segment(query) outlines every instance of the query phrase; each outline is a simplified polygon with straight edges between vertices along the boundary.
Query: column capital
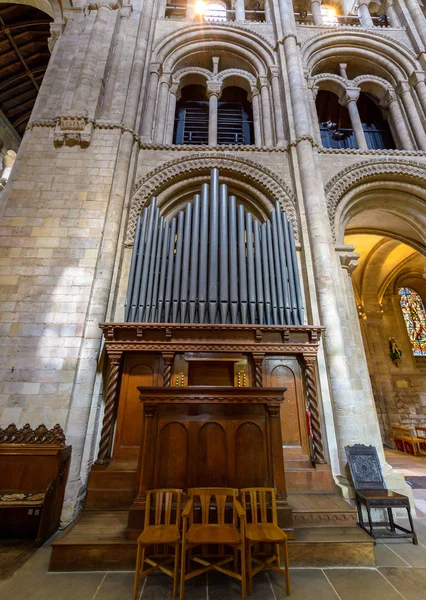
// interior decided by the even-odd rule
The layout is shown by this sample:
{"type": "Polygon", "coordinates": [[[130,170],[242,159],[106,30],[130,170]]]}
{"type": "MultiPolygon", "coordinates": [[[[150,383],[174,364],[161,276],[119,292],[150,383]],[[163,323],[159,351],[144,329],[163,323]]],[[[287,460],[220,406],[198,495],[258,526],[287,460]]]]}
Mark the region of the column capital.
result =
{"type": "Polygon", "coordinates": [[[407,82],[409,81],[399,81],[395,87],[395,91],[398,96],[402,96],[404,94],[408,92],[409,94],[411,85],[407,82]]]}
{"type": "Polygon", "coordinates": [[[392,90],[388,89],[380,101],[380,106],[385,107],[383,108],[388,108],[391,103],[397,101],[397,96],[394,90],[392,90]]]}
{"type": "Polygon", "coordinates": [[[345,78],[343,79],[348,79],[347,72],[347,63],[339,63],[339,68],[341,77],[345,78]]]}
{"type": "Polygon", "coordinates": [[[217,96],[217,98],[219,98],[222,92],[222,82],[213,81],[209,80],[208,82],[207,80],[207,89],[206,91],[209,98],[212,96],[217,96]]]}
{"type": "Polygon", "coordinates": [[[163,72],[161,76],[159,81],[160,85],[163,83],[167,83],[170,87],[171,81],[171,74],[169,73],[165,73],[163,72]]]}
{"type": "Polygon", "coordinates": [[[415,87],[419,84],[421,83],[425,83],[426,76],[424,72],[422,71],[413,71],[408,80],[409,84],[413,87],[415,87]]]}
{"type": "Polygon", "coordinates": [[[260,93],[257,87],[253,85],[252,87],[251,85],[250,91],[251,91],[249,100],[251,100],[255,97],[260,95],[260,93]]]}
{"type": "Polygon", "coordinates": [[[121,6],[120,12],[120,16],[123,18],[125,18],[129,19],[133,11],[133,6],[131,5],[124,5],[126,6],[121,6]]]}
{"type": "Polygon", "coordinates": [[[158,75],[159,75],[161,68],[161,64],[159,63],[151,63],[149,67],[149,72],[150,74],[154,73],[158,75]]]}
{"type": "Polygon", "coordinates": [[[346,105],[353,101],[353,102],[357,102],[358,99],[361,91],[359,87],[355,87],[351,88],[345,88],[345,89],[341,95],[339,101],[340,104],[345,106],[346,105]]]}
{"type": "Polygon", "coordinates": [[[278,66],[272,66],[269,68],[270,74],[270,78],[276,77],[278,78],[280,74],[280,70],[278,66]]]}
{"type": "Polygon", "coordinates": [[[358,261],[360,257],[360,255],[354,252],[355,246],[351,245],[343,245],[341,246],[335,246],[335,250],[339,257],[340,262],[342,269],[347,271],[350,277],[358,265],[358,261]]]}
{"type": "Polygon", "coordinates": [[[108,1],[102,0],[98,2],[92,2],[88,4],[87,9],[91,11],[94,10],[98,10],[104,8],[108,9],[109,10],[115,10],[122,7],[122,0],[120,0],[108,1]]]}
{"type": "Polygon", "coordinates": [[[267,77],[265,76],[259,76],[258,79],[260,87],[260,88],[264,87],[268,87],[269,85],[269,81],[267,77]]]}
{"type": "Polygon", "coordinates": [[[358,0],[357,5],[358,3],[358,7],[364,5],[366,5],[368,8],[369,3],[370,5],[370,0],[358,0]]]}

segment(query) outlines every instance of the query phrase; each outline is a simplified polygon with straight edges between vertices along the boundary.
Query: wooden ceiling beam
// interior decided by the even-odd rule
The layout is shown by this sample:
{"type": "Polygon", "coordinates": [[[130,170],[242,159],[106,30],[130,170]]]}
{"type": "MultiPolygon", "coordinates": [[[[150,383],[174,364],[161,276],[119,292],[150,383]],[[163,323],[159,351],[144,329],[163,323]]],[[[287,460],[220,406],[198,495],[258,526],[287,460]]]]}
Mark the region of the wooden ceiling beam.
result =
{"type": "Polygon", "coordinates": [[[16,53],[29,78],[33,84],[37,91],[39,91],[39,86],[28,67],[26,62],[21,53],[13,38],[12,34],[10,32],[7,28],[5,23],[2,17],[0,15],[0,25],[4,28],[4,32],[6,35],[9,41],[16,53]]]}

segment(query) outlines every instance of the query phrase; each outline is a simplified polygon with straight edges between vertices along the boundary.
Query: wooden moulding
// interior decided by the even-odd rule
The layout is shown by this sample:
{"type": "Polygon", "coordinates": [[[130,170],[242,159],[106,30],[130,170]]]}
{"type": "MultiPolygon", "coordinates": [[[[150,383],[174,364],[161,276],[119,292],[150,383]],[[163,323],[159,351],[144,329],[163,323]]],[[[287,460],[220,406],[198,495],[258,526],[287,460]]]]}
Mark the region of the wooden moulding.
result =
{"type": "Polygon", "coordinates": [[[292,354],[316,356],[321,335],[324,328],[316,326],[280,326],[188,324],[114,323],[101,323],[100,327],[103,332],[108,354],[120,352],[138,351],[157,352],[165,351],[184,352],[230,352],[292,354]]]}

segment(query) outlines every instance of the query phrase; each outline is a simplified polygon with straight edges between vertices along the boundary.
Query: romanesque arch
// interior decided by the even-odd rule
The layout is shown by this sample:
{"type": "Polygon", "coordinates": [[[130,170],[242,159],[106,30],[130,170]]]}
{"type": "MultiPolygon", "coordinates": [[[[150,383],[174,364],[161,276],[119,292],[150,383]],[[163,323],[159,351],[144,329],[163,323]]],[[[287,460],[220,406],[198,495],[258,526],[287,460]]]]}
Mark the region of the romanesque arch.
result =
{"type": "Polygon", "coordinates": [[[203,153],[180,158],[164,164],[149,173],[135,184],[130,209],[126,237],[126,245],[132,245],[135,231],[137,218],[141,210],[154,194],[158,199],[158,205],[166,214],[176,210],[174,199],[179,193],[182,186],[187,187],[191,180],[198,182],[208,179],[211,168],[219,168],[222,181],[240,190],[243,196],[250,196],[253,204],[253,212],[265,216],[271,212],[274,204],[277,200],[292,222],[296,238],[298,240],[298,227],[295,204],[295,200],[293,192],[283,180],[270,170],[249,160],[220,153],[203,153]]]}

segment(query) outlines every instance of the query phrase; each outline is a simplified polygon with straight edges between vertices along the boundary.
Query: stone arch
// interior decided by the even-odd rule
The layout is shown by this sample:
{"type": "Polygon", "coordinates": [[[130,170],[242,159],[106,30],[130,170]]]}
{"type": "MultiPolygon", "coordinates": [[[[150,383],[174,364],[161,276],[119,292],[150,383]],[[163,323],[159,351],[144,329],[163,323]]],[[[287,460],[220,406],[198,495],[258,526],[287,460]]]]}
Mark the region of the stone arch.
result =
{"type": "Polygon", "coordinates": [[[312,77],[310,81],[321,90],[326,90],[331,92],[340,97],[343,92],[348,88],[348,82],[342,77],[338,75],[327,73],[322,73],[312,77]]]}
{"type": "MultiPolygon", "coordinates": [[[[207,180],[210,170],[215,167],[219,168],[221,175],[237,186],[248,186],[250,192],[254,199],[254,203],[260,207],[259,212],[267,215],[272,209],[275,201],[279,202],[282,209],[287,212],[288,218],[292,221],[296,239],[298,239],[298,227],[294,193],[281,178],[268,169],[249,160],[222,153],[202,153],[176,159],[164,164],[150,172],[135,184],[130,209],[125,242],[127,246],[132,246],[134,237],[137,218],[141,210],[153,195],[158,195],[168,188],[175,194],[181,182],[185,183],[190,178],[198,178],[207,180]]],[[[162,209],[172,208],[168,199],[164,198],[157,203],[162,209]]]]}
{"type": "Polygon", "coordinates": [[[203,23],[194,25],[170,34],[160,42],[154,52],[152,60],[163,65],[163,72],[172,72],[181,59],[195,51],[200,51],[200,42],[204,51],[211,48],[217,50],[218,45],[224,50],[240,56],[253,66],[259,76],[264,76],[268,75],[268,68],[275,65],[275,58],[273,49],[267,41],[257,34],[245,29],[241,29],[237,27],[221,27],[214,24],[203,23]]]}
{"type": "Polygon", "coordinates": [[[180,83],[182,79],[183,79],[189,75],[198,75],[202,77],[205,77],[206,81],[213,78],[213,73],[207,69],[201,68],[195,66],[193,67],[187,67],[180,69],[173,74],[173,83],[180,83]]]}
{"type": "Polygon", "coordinates": [[[7,0],[0,0],[0,4],[9,3],[13,4],[17,4],[29,6],[36,8],[53,18],[56,23],[62,21],[63,15],[63,8],[70,6],[68,0],[63,1],[61,0],[14,0],[10,2],[7,0]]]}
{"type": "Polygon", "coordinates": [[[420,68],[419,64],[414,53],[398,40],[394,39],[382,34],[378,35],[372,32],[355,31],[350,28],[341,28],[332,32],[322,33],[307,40],[302,46],[302,55],[304,64],[310,73],[338,57],[339,61],[346,62],[352,58],[359,63],[365,62],[372,66],[367,72],[378,72],[385,80],[389,80],[394,86],[397,81],[408,79],[412,72],[420,68]]]}
{"type": "MultiPolygon", "coordinates": [[[[342,242],[345,229],[347,223],[357,210],[376,210],[380,209],[394,215],[404,223],[409,231],[409,235],[405,237],[404,242],[409,244],[421,253],[426,255],[426,216],[424,216],[424,203],[426,199],[426,166],[420,163],[389,158],[385,159],[361,162],[350,166],[336,174],[325,186],[325,191],[330,222],[334,238],[338,243],[342,242]]],[[[379,232],[378,228],[370,227],[369,232],[379,232]]],[[[383,229],[379,233],[386,235],[390,233],[383,229]]]]}

